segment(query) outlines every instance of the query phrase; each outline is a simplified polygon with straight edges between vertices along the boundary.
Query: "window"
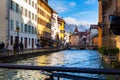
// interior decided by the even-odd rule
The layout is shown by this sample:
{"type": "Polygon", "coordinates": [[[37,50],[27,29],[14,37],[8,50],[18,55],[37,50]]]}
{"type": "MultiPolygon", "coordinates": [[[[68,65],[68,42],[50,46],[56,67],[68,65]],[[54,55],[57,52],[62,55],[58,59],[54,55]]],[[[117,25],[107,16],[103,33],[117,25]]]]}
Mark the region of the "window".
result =
{"type": "Polygon", "coordinates": [[[23,7],[21,7],[21,14],[23,14],[23,7]]]}
{"type": "Polygon", "coordinates": [[[62,23],[60,23],[60,26],[62,26],[62,23]]]}
{"type": "Polygon", "coordinates": [[[27,2],[27,0],[24,1],[27,2]]]}
{"type": "Polygon", "coordinates": [[[19,12],[18,5],[17,3],[16,5],[16,12],[18,13],[19,12]]]}
{"type": "Polygon", "coordinates": [[[27,18],[27,9],[25,9],[25,15],[27,18]]]}
{"type": "Polygon", "coordinates": [[[31,5],[31,0],[29,0],[29,5],[31,5]]]}
{"type": "Polygon", "coordinates": [[[16,5],[13,1],[13,10],[16,11],[16,5]]]}
{"type": "Polygon", "coordinates": [[[30,33],[32,33],[32,26],[30,26],[30,33]]]}
{"type": "Polygon", "coordinates": [[[25,29],[24,29],[26,33],[27,31],[27,24],[25,24],[25,29]]]}
{"type": "Polygon", "coordinates": [[[32,25],[32,33],[34,33],[34,27],[32,25]]]}
{"type": "Polygon", "coordinates": [[[37,4],[35,2],[35,9],[37,9],[37,4]]]}
{"type": "Polygon", "coordinates": [[[23,23],[21,23],[21,32],[23,32],[23,23]]]}
{"type": "Polygon", "coordinates": [[[28,32],[31,33],[31,26],[29,24],[29,27],[28,32]]]}
{"type": "Polygon", "coordinates": [[[35,15],[35,21],[37,21],[37,15],[35,15]]]}
{"type": "Polygon", "coordinates": [[[30,37],[29,39],[29,46],[30,44],[30,37]]]}
{"type": "Polygon", "coordinates": [[[32,7],[34,7],[34,1],[32,1],[32,7]]]}
{"type": "Polygon", "coordinates": [[[10,26],[12,31],[14,28],[14,21],[11,19],[10,26]]]}
{"type": "Polygon", "coordinates": [[[34,13],[32,13],[32,20],[34,20],[34,13]]]}
{"type": "Polygon", "coordinates": [[[12,0],[11,3],[11,10],[14,10],[14,4],[12,0]]]}
{"type": "Polygon", "coordinates": [[[31,20],[31,12],[29,10],[29,17],[31,20]]]}
{"type": "Polygon", "coordinates": [[[60,33],[64,33],[65,31],[64,30],[60,30],[60,33]]]}
{"type": "Polygon", "coordinates": [[[20,22],[16,21],[16,28],[19,27],[19,23],[20,22]]]}

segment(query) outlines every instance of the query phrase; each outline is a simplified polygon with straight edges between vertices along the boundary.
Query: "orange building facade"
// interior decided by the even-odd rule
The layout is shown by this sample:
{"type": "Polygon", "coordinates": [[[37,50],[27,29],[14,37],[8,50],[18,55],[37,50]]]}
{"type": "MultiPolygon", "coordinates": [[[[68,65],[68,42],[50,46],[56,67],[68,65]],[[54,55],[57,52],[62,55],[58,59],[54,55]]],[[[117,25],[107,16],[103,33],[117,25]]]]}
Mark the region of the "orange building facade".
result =
{"type": "Polygon", "coordinates": [[[98,47],[101,47],[102,45],[102,0],[98,0],[99,2],[99,7],[98,20],[98,47]]]}

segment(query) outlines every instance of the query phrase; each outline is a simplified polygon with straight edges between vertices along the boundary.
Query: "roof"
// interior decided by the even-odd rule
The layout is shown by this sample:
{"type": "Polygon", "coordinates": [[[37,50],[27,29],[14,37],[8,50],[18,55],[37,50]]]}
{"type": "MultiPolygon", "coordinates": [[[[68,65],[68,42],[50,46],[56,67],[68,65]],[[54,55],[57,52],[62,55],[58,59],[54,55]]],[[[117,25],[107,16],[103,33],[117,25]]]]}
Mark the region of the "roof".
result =
{"type": "Polygon", "coordinates": [[[52,12],[58,14],[55,10],[52,10],[52,12]]]}
{"type": "Polygon", "coordinates": [[[74,32],[78,33],[79,32],[77,26],[74,31],[74,32]]]}
{"type": "Polygon", "coordinates": [[[98,29],[98,25],[90,25],[90,29],[98,29]]]}
{"type": "Polygon", "coordinates": [[[84,35],[88,35],[88,32],[77,32],[79,33],[74,33],[70,36],[75,36],[84,35]]]}
{"type": "MultiPolygon", "coordinates": [[[[55,12],[45,1],[41,0],[40,1],[46,5],[49,9],[52,9],[50,10],[55,12]]],[[[56,13],[57,13],[57,12],[56,11],[56,13]]]]}
{"type": "Polygon", "coordinates": [[[59,17],[58,18],[59,23],[60,22],[64,22],[65,23],[64,19],[59,17]]]}

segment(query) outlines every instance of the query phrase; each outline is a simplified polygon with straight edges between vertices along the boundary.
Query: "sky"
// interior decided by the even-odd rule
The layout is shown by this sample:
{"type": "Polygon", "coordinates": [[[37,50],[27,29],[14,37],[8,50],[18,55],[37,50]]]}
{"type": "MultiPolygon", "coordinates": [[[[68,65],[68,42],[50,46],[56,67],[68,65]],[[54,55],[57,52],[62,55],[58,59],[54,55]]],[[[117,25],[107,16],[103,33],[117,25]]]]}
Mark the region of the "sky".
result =
{"type": "Polygon", "coordinates": [[[97,24],[98,22],[98,0],[49,0],[49,4],[57,13],[58,11],[58,14],[61,18],[62,16],[66,23],[72,24],[70,23],[74,24],[78,24],[76,25],[83,24],[97,24]]]}

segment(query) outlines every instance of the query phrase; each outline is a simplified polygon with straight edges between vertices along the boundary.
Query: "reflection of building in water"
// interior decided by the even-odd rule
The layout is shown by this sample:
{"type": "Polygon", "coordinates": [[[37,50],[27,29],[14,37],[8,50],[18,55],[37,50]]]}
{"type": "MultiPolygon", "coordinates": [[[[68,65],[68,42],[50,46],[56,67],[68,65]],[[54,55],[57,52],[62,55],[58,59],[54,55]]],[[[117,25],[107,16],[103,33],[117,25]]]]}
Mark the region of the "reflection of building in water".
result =
{"type": "Polygon", "coordinates": [[[57,65],[55,66],[59,65],[57,66],[65,64],[64,63],[64,54],[54,53],[55,54],[51,55],[50,60],[51,60],[51,64],[50,65],[52,66],[57,65]]]}
{"type": "Polygon", "coordinates": [[[20,80],[18,79],[23,80],[45,80],[43,79],[47,77],[39,72],[41,71],[33,70],[18,70],[18,72],[13,76],[12,80],[20,80]]]}
{"type": "Polygon", "coordinates": [[[36,58],[36,65],[43,66],[47,66],[51,63],[49,63],[50,61],[49,56],[43,55],[36,58]]]}
{"type": "Polygon", "coordinates": [[[64,60],[63,57],[64,59],[64,54],[60,55],[62,54],[59,55],[59,53],[52,53],[52,54],[40,56],[36,58],[36,65],[43,66],[55,66],[64,64],[64,60]]]}

